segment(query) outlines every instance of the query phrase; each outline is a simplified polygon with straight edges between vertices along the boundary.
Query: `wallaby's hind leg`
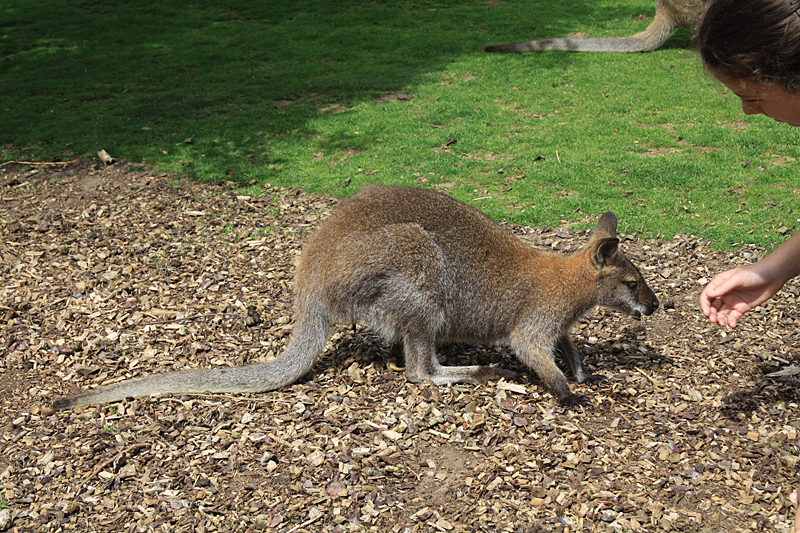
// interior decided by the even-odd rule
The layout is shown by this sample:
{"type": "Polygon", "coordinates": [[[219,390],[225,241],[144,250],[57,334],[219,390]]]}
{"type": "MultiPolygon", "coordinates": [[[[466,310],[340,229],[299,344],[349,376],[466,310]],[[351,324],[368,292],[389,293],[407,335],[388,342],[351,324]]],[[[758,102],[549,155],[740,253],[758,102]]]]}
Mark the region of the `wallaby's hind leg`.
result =
{"type": "Polygon", "coordinates": [[[438,385],[457,383],[469,383],[477,385],[485,384],[489,381],[504,378],[508,380],[517,380],[520,376],[515,372],[491,366],[444,366],[439,363],[436,355],[434,342],[429,340],[420,340],[417,336],[407,335],[404,339],[404,348],[407,379],[411,382],[420,382],[429,380],[438,385]]]}
{"type": "Polygon", "coordinates": [[[600,374],[588,374],[584,371],[580,355],[570,338],[565,335],[558,339],[556,346],[557,352],[562,355],[563,359],[567,362],[573,375],[578,383],[584,383],[592,385],[608,382],[606,377],[600,374]]]}

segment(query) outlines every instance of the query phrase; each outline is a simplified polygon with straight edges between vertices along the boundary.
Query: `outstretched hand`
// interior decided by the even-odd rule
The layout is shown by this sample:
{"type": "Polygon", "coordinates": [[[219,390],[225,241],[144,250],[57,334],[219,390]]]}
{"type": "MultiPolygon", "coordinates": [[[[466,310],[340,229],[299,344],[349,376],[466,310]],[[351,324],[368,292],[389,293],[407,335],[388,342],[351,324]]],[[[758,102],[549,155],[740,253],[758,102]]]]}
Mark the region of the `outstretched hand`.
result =
{"type": "Polygon", "coordinates": [[[782,280],[776,280],[773,276],[765,275],[760,264],[756,263],[727,271],[719,274],[705,287],[700,296],[701,309],[711,322],[724,326],[736,327],[739,318],[745,313],[751,310],[774,295],[782,286],[782,280]]]}

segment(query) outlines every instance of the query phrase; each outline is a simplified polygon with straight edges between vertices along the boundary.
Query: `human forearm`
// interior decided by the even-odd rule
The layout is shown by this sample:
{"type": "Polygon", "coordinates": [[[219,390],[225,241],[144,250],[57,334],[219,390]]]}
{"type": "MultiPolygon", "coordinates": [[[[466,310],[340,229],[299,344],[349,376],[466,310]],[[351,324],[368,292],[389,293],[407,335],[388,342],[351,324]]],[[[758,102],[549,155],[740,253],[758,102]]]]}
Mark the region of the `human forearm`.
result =
{"type": "Polygon", "coordinates": [[[752,266],[757,268],[765,279],[768,279],[779,286],[783,286],[788,280],[800,274],[800,232],[796,233],[770,254],[752,266]]]}

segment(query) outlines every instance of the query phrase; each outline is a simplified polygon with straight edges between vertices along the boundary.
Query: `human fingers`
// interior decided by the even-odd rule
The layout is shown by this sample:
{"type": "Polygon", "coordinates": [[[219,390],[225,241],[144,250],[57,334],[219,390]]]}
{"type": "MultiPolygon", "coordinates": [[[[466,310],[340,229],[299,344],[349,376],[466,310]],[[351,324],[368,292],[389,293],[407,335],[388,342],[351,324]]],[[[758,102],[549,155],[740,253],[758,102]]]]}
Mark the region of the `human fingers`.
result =
{"type": "Polygon", "coordinates": [[[724,300],[711,293],[716,290],[717,284],[714,282],[717,278],[707,285],[701,293],[699,298],[701,309],[705,315],[710,318],[712,322],[715,322],[714,317],[724,304],[724,300]]]}
{"type": "Polygon", "coordinates": [[[719,324],[725,326],[732,328],[735,328],[738,322],[738,318],[742,316],[743,313],[740,312],[735,309],[731,309],[729,313],[724,317],[724,324],[719,324]]]}
{"type": "Polygon", "coordinates": [[[702,293],[707,298],[711,300],[721,297],[735,289],[741,287],[742,283],[741,276],[737,269],[733,269],[719,274],[712,279],[703,291],[702,293]]]}
{"type": "MultiPolygon", "coordinates": [[[[708,318],[710,322],[715,323],[723,327],[728,326],[730,322],[730,314],[735,311],[727,302],[725,298],[714,298],[712,299],[701,299],[701,307],[704,307],[703,311],[708,318]]],[[[734,318],[734,323],[738,317],[742,313],[738,313],[734,318]]]]}
{"type": "Polygon", "coordinates": [[[717,301],[712,303],[708,310],[707,316],[710,322],[715,323],[721,326],[725,326],[725,317],[727,310],[721,302],[717,301]]]}
{"type": "Polygon", "coordinates": [[[720,326],[734,328],[738,325],[738,319],[742,317],[750,308],[745,302],[737,301],[733,298],[729,298],[729,302],[724,304],[721,308],[717,310],[717,322],[720,326]]]}
{"type": "Polygon", "coordinates": [[[705,315],[710,318],[713,323],[717,320],[711,319],[712,315],[718,315],[720,310],[724,308],[724,300],[722,297],[734,287],[736,286],[736,282],[731,282],[731,278],[736,269],[717,274],[706,286],[701,293],[700,298],[700,306],[705,315]]]}
{"type": "Polygon", "coordinates": [[[715,321],[712,317],[717,313],[712,304],[711,298],[707,294],[705,289],[701,294],[699,298],[700,307],[705,316],[709,317],[713,323],[715,321]]]}

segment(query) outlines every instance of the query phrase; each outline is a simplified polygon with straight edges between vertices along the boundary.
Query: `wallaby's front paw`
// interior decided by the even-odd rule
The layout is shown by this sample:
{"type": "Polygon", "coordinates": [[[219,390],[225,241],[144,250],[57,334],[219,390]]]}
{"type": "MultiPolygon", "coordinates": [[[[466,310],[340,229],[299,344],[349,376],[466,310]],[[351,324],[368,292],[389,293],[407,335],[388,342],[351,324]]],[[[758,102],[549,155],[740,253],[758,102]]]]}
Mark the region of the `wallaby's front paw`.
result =
{"type": "Polygon", "coordinates": [[[604,384],[607,384],[609,381],[604,375],[600,374],[589,374],[583,379],[582,383],[592,386],[604,384]]]}
{"type": "Polygon", "coordinates": [[[559,403],[563,406],[570,408],[573,408],[579,406],[590,406],[591,404],[590,400],[586,396],[574,394],[570,394],[566,396],[559,399],[559,403]]]}

